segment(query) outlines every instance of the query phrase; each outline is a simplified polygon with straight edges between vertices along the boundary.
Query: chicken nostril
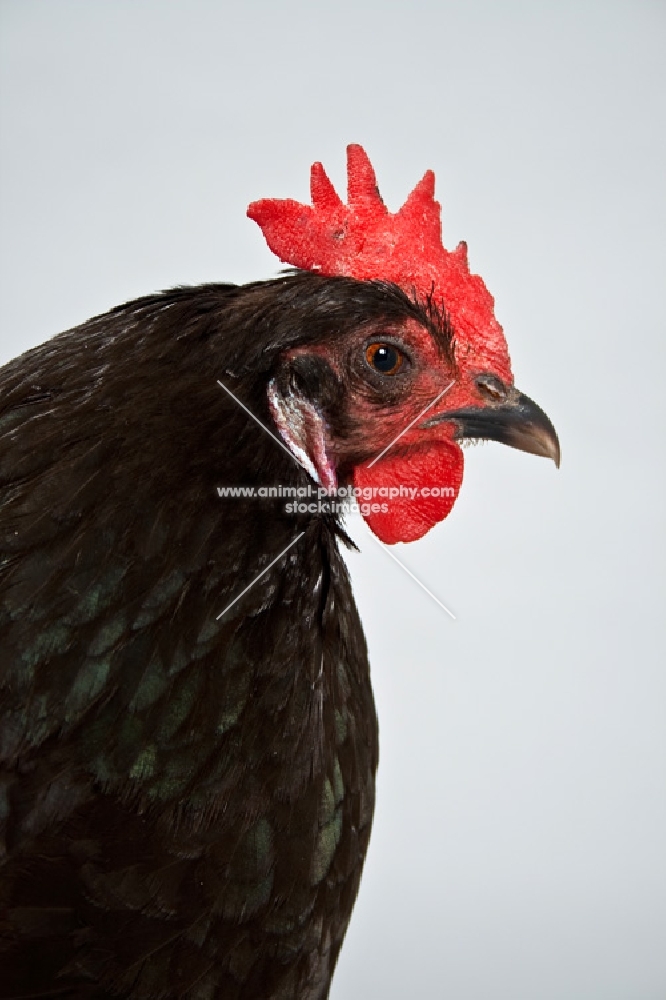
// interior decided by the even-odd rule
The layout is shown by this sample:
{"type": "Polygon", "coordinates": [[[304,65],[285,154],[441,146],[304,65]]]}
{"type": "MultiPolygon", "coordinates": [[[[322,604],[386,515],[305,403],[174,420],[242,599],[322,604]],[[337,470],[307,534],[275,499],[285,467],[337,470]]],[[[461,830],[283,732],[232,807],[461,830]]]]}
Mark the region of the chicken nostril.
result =
{"type": "Polygon", "coordinates": [[[479,392],[491,402],[501,403],[507,398],[508,391],[505,385],[495,375],[485,374],[477,377],[475,381],[479,392]]]}

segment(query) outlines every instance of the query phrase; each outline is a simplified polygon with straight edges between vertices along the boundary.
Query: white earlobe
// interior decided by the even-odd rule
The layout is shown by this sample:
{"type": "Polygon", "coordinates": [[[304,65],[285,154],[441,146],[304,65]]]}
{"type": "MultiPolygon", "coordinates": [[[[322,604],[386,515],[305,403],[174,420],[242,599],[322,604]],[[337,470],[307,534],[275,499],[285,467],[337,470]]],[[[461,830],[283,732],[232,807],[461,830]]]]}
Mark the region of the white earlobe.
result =
{"type": "Polygon", "coordinates": [[[327,453],[326,428],[324,417],[314,404],[290,388],[286,395],[278,390],[275,379],[271,379],[267,388],[268,403],[275,424],[281,437],[296,460],[320,486],[328,490],[337,489],[337,478],[335,469],[327,453]]]}

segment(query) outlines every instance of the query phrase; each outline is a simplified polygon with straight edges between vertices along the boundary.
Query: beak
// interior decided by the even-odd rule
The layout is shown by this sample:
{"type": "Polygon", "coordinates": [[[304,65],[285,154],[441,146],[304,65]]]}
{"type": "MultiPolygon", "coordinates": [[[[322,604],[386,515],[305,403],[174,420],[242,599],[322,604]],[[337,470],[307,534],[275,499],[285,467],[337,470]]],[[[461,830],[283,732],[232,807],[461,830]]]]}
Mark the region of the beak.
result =
{"type": "Polygon", "coordinates": [[[452,422],[456,425],[455,440],[472,439],[483,439],[494,440],[525,452],[552,459],[558,468],[560,464],[560,445],[555,429],[544,411],[526,395],[512,389],[502,403],[461,409],[437,414],[424,422],[421,427],[426,428],[435,426],[443,422],[452,422]]]}

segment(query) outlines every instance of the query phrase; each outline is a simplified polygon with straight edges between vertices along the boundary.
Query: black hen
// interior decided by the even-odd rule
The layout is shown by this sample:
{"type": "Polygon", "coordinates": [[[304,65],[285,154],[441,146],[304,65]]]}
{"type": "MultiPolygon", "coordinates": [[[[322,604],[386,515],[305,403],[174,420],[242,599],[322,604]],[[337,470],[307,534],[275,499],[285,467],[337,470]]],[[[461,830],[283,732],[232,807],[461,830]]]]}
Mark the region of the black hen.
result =
{"type": "MultiPolygon", "coordinates": [[[[284,500],[220,499],[218,486],[312,487],[332,470],[338,483],[350,483],[450,377],[464,382],[446,309],[390,283],[295,272],[272,282],[179,289],[120,307],[20,357],[0,371],[0,997],[262,999],[325,998],[358,888],[373,812],[377,730],[364,637],[337,542],[346,538],[336,511],[287,513],[284,500]],[[282,449],[248,412],[286,441],[282,449]]],[[[544,415],[486,366],[474,374],[477,397],[431,413],[397,449],[399,468],[424,467],[425,443],[455,449],[467,426],[528,450],[554,452],[556,438],[544,415]]],[[[421,515],[415,504],[395,514],[398,525],[421,515]]]]}

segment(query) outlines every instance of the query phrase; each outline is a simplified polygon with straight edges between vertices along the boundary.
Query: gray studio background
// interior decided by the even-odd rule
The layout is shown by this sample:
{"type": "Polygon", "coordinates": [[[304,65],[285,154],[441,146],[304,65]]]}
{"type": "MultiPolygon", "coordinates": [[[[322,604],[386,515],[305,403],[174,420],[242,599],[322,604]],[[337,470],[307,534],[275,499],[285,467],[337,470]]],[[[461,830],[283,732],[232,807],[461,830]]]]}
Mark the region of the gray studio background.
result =
{"type": "Polygon", "coordinates": [[[130,297],[176,284],[271,277],[279,267],[244,208],[261,195],[308,199],[309,165],[320,158],[343,193],[346,143],[362,142],[377,168],[382,195],[395,211],[428,166],[435,169],[447,247],[467,239],[472,269],[484,275],[506,333],[518,385],[545,408],[561,434],[563,468],[493,444],[468,450],[464,488],[452,515],[417,544],[396,547],[397,556],[458,616],[453,623],[374,542],[362,522],[351,523],[363,553],[348,558],[369,642],[381,729],[381,758],[375,826],[361,892],[333,986],[332,1000],[439,998],[450,1000],[662,1000],[666,995],[666,857],[663,472],[666,3],[654,2],[225,2],[0,0],[0,361],[130,297]]]}

